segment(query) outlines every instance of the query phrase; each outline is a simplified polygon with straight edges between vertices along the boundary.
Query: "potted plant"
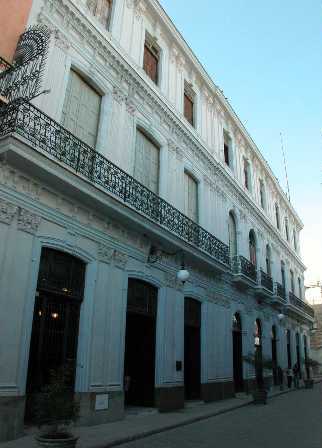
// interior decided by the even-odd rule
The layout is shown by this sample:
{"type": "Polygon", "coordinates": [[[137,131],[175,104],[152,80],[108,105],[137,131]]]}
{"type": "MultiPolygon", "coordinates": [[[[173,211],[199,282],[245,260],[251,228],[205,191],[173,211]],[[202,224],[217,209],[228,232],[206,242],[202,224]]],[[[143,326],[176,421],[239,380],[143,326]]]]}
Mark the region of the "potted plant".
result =
{"type": "Polygon", "coordinates": [[[249,354],[243,357],[243,360],[254,367],[255,369],[256,384],[256,388],[252,392],[253,397],[254,401],[254,404],[267,404],[267,392],[264,381],[263,370],[270,370],[273,368],[273,364],[272,360],[267,358],[263,358],[260,352],[256,350],[255,354],[249,354]]]}
{"type": "Polygon", "coordinates": [[[40,434],[36,436],[36,440],[39,446],[43,447],[60,448],[74,448],[77,443],[78,437],[73,436],[69,429],[70,424],[78,419],[79,415],[79,403],[75,401],[71,386],[74,374],[73,370],[67,366],[63,366],[56,370],[51,370],[49,374],[49,380],[47,385],[42,388],[40,393],[35,397],[34,404],[34,411],[35,419],[40,429],[40,434]]]}
{"type": "Polygon", "coordinates": [[[311,377],[311,369],[315,369],[319,367],[320,365],[321,364],[317,361],[309,357],[305,359],[306,378],[304,380],[305,388],[310,389],[312,389],[313,388],[314,382],[312,378],[311,377]]]}

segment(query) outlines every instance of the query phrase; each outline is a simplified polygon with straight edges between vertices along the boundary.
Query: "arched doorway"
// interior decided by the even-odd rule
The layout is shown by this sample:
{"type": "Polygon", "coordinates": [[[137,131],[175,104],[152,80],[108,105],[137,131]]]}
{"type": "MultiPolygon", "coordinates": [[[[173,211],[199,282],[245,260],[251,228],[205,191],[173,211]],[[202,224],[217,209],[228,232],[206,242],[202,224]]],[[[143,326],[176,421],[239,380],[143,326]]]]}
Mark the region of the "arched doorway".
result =
{"type": "Polygon", "coordinates": [[[73,256],[50,248],[44,248],[41,254],[36,297],[35,301],[26,388],[26,409],[25,418],[26,422],[33,422],[32,403],[33,398],[48,383],[51,371],[56,371],[60,368],[68,369],[70,389],[72,393],[74,388],[79,326],[80,309],[83,298],[85,274],[85,263],[73,256]]]}
{"type": "Polygon", "coordinates": [[[240,314],[236,313],[233,317],[232,327],[233,347],[233,369],[234,387],[236,393],[243,391],[244,385],[243,378],[243,374],[242,343],[242,326],[240,314]]]}
{"type": "Polygon", "coordinates": [[[286,331],[287,347],[287,353],[288,369],[291,369],[292,367],[292,363],[291,346],[291,335],[290,330],[288,330],[286,331]]]}
{"type": "Polygon", "coordinates": [[[184,313],[184,377],[185,399],[188,400],[195,400],[200,398],[201,380],[201,305],[199,301],[191,298],[185,298],[184,313]]]}
{"type": "Polygon", "coordinates": [[[129,279],[128,286],[128,292],[126,324],[124,371],[125,404],[136,406],[154,406],[155,370],[156,324],[157,314],[157,303],[158,289],[152,285],[143,281],[136,279],[129,279]]]}
{"type": "Polygon", "coordinates": [[[262,358],[262,327],[260,319],[256,319],[255,324],[255,336],[254,340],[255,350],[255,367],[256,381],[258,386],[262,386],[264,383],[263,371],[262,358]]]}
{"type": "Polygon", "coordinates": [[[274,325],[272,326],[271,339],[272,358],[272,362],[273,368],[272,366],[273,375],[273,379],[274,385],[278,385],[278,373],[277,366],[278,368],[277,348],[277,337],[276,326],[274,325]]]}

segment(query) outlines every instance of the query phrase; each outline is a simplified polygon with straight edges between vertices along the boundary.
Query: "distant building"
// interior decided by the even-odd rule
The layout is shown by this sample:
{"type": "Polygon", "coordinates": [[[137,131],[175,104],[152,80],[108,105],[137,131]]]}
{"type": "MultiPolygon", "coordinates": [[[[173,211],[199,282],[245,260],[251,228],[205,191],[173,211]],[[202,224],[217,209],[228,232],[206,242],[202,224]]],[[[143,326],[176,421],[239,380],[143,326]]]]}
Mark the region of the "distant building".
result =
{"type": "MultiPolygon", "coordinates": [[[[318,284],[307,287],[306,288],[305,296],[307,301],[312,307],[314,310],[315,315],[314,324],[314,329],[313,329],[310,341],[311,353],[311,357],[315,360],[322,364],[322,287],[321,282],[316,282],[318,284]]],[[[322,366],[315,370],[316,373],[322,373],[322,366]]]]}

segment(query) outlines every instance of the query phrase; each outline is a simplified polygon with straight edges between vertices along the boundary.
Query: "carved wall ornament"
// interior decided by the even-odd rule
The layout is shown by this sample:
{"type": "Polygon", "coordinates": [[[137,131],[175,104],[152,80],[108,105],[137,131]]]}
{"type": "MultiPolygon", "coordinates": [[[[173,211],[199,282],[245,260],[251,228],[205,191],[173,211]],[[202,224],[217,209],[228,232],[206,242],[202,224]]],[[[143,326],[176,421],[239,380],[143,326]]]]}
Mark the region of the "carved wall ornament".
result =
{"type": "Polygon", "coordinates": [[[69,41],[66,38],[59,30],[55,29],[53,35],[54,33],[54,36],[55,46],[66,52],[70,49],[71,45],[69,41]]]}
{"type": "Polygon", "coordinates": [[[126,97],[126,96],[122,91],[122,90],[115,86],[113,88],[113,92],[112,94],[114,99],[120,104],[121,104],[125,101],[126,97]]]}
{"type": "Polygon", "coordinates": [[[113,258],[114,253],[114,249],[110,247],[103,244],[99,244],[98,249],[98,260],[101,262],[108,264],[110,264],[113,258]]]}
{"type": "Polygon", "coordinates": [[[123,269],[124,269],[128,261],[128,255],[123,253],[116,250],[115,249],[114,256],[114,260],[115,266],[120,268],[123,269]]]}
{"type": "Polygon", "coordinates": [[[21,208],[19,210],[17,227],[19,231],[20,230],[34,235],[38,230],[39,226],[41,222],[41,217],[32,213],[25,209],[21,208]]]}
{"type": "Polygon", "coordinates": [[[13,219],[16,214],[18,210],[18,207],[11,203],[4,200],[0,199],[0,222],[9,225],[12,223],[13,219]]]}

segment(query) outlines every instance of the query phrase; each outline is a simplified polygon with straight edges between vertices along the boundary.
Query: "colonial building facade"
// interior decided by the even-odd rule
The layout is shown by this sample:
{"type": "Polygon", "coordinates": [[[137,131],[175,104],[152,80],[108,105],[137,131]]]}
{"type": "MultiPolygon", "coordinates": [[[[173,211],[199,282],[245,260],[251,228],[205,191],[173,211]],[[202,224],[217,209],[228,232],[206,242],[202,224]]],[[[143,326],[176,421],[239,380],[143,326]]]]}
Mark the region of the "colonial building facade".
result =
{"type": "MultiPolygon", "coordinates": [[[[74,372],[73,387],[81,402],[80,424],[97,424],[122,418],[127,405],[156,406],[161,412],[183,407],[186,400],[201,399],[205,402],[222,399],[253,388],[255,370],[242,359],[257,350],[276,365],[287,369],[298,361],[302,366],[309,349],[309,332],[313,319],[312,309],[304,302],[303,273],[299,242],[302,223],[261,154],[221,91],[211,80],[158,2],[154,0],[33,0],[28,24],[37,27],[21,36],[14,66],[7,65],[0,76],[0,93],[4,98],[1,108],[0,139],[0,411],[2,440],[17,437],[32,419],[30,411],[32,398],[48,380],[48,369],[69,364],[74,372]],[[176,273],[184,267],[190,277],[183,283],[176,273]]],[[[267,383],[273,382],[271,370],[266,372],[267,383]]]]}

